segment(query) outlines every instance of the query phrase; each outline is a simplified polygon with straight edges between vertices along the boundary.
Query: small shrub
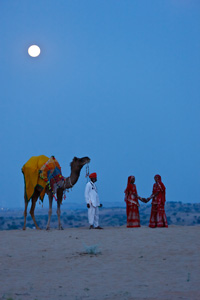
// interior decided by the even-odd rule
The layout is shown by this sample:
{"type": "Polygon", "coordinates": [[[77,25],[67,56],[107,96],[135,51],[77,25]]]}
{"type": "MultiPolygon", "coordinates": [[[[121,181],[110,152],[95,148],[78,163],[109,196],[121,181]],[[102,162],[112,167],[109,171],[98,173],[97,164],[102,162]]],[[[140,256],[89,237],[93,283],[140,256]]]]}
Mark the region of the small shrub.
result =
{"type": "Polygon", "coordinates": [[[100,252],[99,247],[98,245],[92,245],[90,246],[84,245],[85,249],[85,253],[94,255],[101,254],[101,250],[100,252]]]}

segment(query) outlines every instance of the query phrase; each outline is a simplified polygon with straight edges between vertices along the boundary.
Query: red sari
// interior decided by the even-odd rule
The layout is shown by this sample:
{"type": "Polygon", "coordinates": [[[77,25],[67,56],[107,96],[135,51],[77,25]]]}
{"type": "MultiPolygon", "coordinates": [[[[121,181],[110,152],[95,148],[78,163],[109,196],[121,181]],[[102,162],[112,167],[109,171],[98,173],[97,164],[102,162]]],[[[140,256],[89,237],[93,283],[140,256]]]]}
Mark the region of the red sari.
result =
{"type": "Polygon", "coordinates": [[[140,220],[139,211],[138,207],[139,207],[137,190],[135,184],[131,184],[131,181],[133,176],[129,176],[128,178],[128,182],[127,187],[125,191],[126,212],[127,214],[127,228],[140,227],[140,220]]]}
{"type": "Polygon", "coordinates": [[[153,228],[158,227],[168,227],[168,225],[164,207],[166,199],[165,197],[165,193],[166,189],[163,183],[162,183],[160,175],[156,175],[158,179],[158,180],[153,186],[153,194],[156,194],[152,201],[152,205],[151,214],[150,218],[149,227],[153,228]]]}

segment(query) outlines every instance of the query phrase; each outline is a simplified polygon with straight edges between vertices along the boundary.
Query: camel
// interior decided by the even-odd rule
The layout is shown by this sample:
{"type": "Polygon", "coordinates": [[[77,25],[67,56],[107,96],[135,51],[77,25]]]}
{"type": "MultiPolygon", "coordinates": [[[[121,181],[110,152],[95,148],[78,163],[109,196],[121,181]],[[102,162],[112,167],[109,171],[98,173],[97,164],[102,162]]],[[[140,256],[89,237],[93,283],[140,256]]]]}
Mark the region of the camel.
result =
{"type": "MultiPolygon", "coordinates": [[[[58,224],[58,228],[59,230],[63,230],[60,219],[61,209],[60,211],[60,206],[62,202],[63,194],[64,190],[71,188],[75,185],[78,180],[80,173],[81,170],[84,165],[90,162],[90,158],[89,157],[85,157],[81,158],[74,157],[71,163],[70,162],[71,169],[71,173],[69,177],[65,178],[64,184],[63,188],[58,188],[57,191],[57,208],[58,224]]],[[[36,229],[40,230],[40,229],[36,222],[34,214],[36,203],[39,197],[43,190],[39,185],[36,185],[34,192],[31,198],[32,203],[30,211],[30,214],[32,218],[35,225],[36,229]]],[[[48,196],[49,200],[48,223],[47,221],[46,231],[50,229],[50,221],[52,213],[53,194],[52,193],[48,186],[46,185],[45,192],[48,196]]],[[[28,203],[24,192],[25,207],[24,214],[24,223],[23,230],[27,229],[26,228],[26,222],[28,203]]],[[[39,177],[39,172],[38,175],[39,177]]]]}

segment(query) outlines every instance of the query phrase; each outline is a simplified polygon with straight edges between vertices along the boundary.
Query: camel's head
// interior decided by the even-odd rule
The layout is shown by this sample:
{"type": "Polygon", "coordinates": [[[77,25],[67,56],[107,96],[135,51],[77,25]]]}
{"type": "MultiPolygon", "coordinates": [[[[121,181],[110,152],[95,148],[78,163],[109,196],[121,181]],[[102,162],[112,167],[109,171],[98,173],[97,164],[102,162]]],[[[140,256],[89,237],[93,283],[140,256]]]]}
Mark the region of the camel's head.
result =
{"type": "Polygon", "coordinates": [[[74,157],[70,165],[73,170],[76,171],[77,169],[77,171],[81,169],[84,165],[90,162],[90,158],[89,157],[85,157],[81,158],[74,157]]]}

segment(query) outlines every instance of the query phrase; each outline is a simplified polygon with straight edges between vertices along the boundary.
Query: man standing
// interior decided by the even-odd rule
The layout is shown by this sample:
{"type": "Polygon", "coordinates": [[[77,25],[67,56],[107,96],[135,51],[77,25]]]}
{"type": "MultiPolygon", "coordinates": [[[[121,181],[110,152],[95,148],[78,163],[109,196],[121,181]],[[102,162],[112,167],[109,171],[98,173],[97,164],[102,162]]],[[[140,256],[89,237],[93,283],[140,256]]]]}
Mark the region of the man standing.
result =
{"type": "Polygon", "coordinates": [[[97,207],[102,207],[102,204],[100,204],[96,186],[95,183],[97,180],[97,175],[96,173],[92,173],[89,175],[90,181],[86,184],[85,193],[85,197],[88,209],[88,218],[90,226],[89,229],[103,229],[103,228],[99,226],[99,208],[97,207]]]}

